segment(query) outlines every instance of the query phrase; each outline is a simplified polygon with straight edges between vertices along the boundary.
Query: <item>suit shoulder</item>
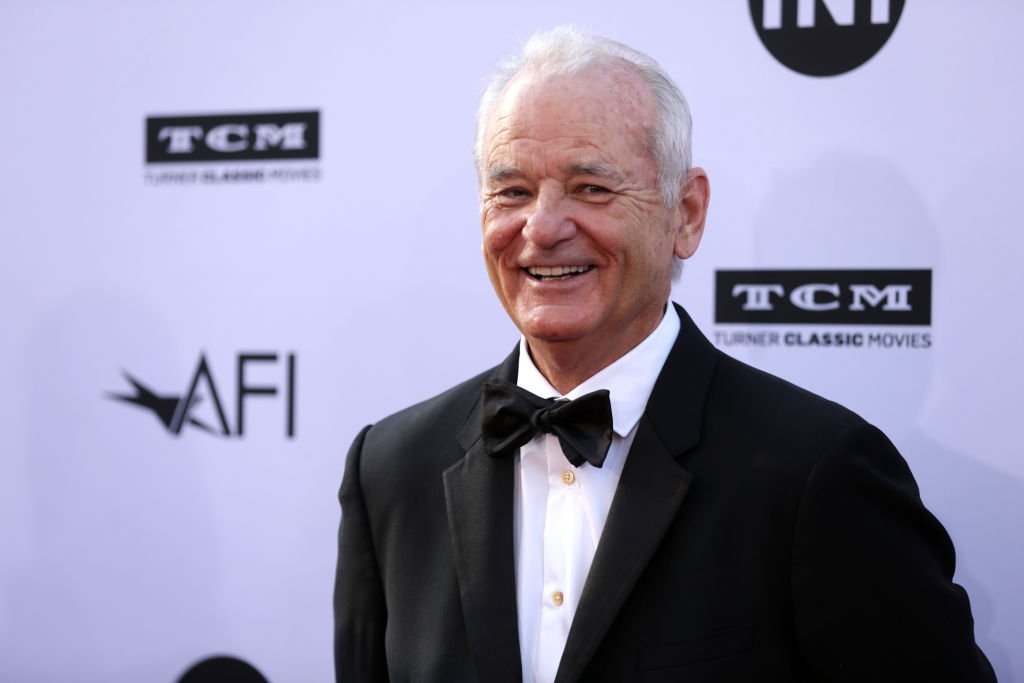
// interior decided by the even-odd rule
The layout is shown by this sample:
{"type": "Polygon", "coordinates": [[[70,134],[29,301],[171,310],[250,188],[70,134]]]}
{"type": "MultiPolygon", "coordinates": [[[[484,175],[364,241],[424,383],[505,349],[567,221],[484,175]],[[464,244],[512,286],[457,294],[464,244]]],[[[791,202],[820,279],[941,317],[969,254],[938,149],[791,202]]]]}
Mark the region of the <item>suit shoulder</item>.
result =
{"type": "Polygon", "coordinates": [[[434,396],[403,409],[384,418],[372,425],[366,435],[364,450],[390,452],[403,451],[412,446],[441,437],[453,440],[465,422],[481,394],[484,382],[496,373],[498,365],[434,396]]]}
{"type": "Polygon", "coordinates": [[[793,515],[807,483],[822,462],[836,467],[836,471],[855,466],[864,456],[861,444],[887,459],[895,452],[881,433],[853,411],[778,377],[740,362],[724,354],[719,354],[714,375],[707,392],[701,428],[701,446],[687,454],[684,461],[688,471],[704,478],[709,487],[720,485],[723,492],[734,490],[738,482],[745,481],[750,491],[771,490],[769,506],[782,511],[778,514],[793,515]]]}
{"type": "Polygon", "coordinates": [[[743,415],[750,425],[759,429],[766,434],[782,430],[792,435],[809,437],[815,434],[824,439],[851,425],[865,424],[865,420],[850,409],[781,378],[737,360],[719,351],[715,381],[712,386],[711,401],[726,401],[731,407],[734,414],[743,415]]]}

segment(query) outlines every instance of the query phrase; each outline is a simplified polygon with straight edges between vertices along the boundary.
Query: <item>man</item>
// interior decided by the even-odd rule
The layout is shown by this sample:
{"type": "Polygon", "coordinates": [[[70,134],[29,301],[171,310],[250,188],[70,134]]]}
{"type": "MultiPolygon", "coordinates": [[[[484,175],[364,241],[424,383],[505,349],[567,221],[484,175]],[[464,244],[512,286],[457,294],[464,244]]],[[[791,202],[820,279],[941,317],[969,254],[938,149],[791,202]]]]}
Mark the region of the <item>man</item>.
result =
{"type": "Polygon", "coordinates": [[[701,240],[709,198],[707,174],[690,166],[689,113],[681,93],[652,60],[619,43],[564,28],[536,36],[493,81],[480,107],[476,151],[481,190],[484,258],[498,298],[523,335],[517,350],[496,368],[361,431],[350,451],[341,490],[342,518],[335,606],[338,681],[716,681],[992,681],[995,675],[975,644],[969,603],[952,580],[954,552],[945,531],[923,507],[906,464],[882,434],[843,408],[740,363],[713,349],[682,309],[668,303],[675,262],[692,256],[701,240]]]}

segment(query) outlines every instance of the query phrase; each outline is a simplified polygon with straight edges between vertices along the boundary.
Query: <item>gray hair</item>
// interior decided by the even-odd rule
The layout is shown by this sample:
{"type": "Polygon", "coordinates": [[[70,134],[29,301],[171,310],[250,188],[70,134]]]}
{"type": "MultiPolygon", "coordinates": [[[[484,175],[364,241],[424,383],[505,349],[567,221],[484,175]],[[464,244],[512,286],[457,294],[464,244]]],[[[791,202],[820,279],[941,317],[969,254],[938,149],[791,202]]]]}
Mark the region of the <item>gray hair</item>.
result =
{"type": "Polygon", "coordinates": [[[658,167],[658,189],[667,207],[678,202],[680,189],[692,164],[691,137],[692,120],[685,97],[669,76],[652,58],[622,43],[566,25],[532,35],[520,54],[502,63],[489,81],[478,110],[474,155],[479,180],[483,177],[484,130],[492,109],[506,86],[520,73],[530,70],[545,76],[575,74],[592,65],[626,62],[646,84],[654,102],[653,120],[648,131],[648,147],[658,167]]]}

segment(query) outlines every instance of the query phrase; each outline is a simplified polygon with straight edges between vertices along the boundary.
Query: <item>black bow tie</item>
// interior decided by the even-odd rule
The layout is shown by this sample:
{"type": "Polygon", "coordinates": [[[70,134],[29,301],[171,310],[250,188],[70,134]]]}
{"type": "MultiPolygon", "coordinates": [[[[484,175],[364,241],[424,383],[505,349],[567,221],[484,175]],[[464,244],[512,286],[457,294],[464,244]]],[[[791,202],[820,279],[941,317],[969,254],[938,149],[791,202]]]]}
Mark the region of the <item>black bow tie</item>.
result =
{"type": "Polygon", "coordinates": [[[602,466],[612,439],[612,416],[608,390],[601,390],[589,393],[574,400],[541,398],[507,381],[492,378],[484,385],[482,429],[486,453],[495,457],[509,454],[531,440],[538,431],[555,435],[559,441],[563,452],[570,463],[577,468],[587,461],[597,468],[602,466]]]}

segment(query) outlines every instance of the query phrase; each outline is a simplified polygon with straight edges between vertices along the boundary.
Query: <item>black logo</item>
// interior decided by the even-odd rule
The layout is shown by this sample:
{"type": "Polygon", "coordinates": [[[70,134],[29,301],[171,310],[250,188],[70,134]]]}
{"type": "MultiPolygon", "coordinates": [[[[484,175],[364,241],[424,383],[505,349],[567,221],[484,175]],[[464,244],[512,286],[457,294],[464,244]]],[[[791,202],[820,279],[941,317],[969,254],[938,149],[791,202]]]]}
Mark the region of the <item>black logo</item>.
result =
{"type": "Polygon", "coordinates": [[[206,356],[201,353],[197,365],[182,394],[164,394],[156,392],[128,372],[123,370],[124,379],[135,389],[132,393],[106,393],[109,398],[131,404],[151,411],[171,434],[179,435],[186,426],[224,437],[242,437],[245,433],[245,402],[248,396],[276,397],[281,392],[284,402],[284,423],[286,436],[292,438],[295,434],[295,392],[296,358],[294,353],[285,354],[284,376],[279,384],[252,385],[246,381],[246,369],[253,364],[278,364],[278,353],[238,353],[234,391],[237,426],[233,431],[206,356]],[[207,397],[212,406],[209,410],[196,410],[207,397]]]}
{"type": "Polygon", "coordinates": [[[716,323],[894,325],[931,325],[931,269],[909,270],[728,270],[716,272],[716,323]]]}
{"type": "Polygon", "coordinates": [[[218,656],[205,659],[192,666],[178,679],[178,683],[268,683],[267,679],[252,665],[239,659],[227,656],[218,656]]]}
{"type": "Polygon", "coordinates": [[[750,0],[750,9],[754,24],[761,41],[776,59],[792,70],[811,76],[833,76],[848,72],[862,65],[881,50],[894,31],[903,9],[906,0],[750,0]]]}
{"type": "Polygon", "coordinates": [[[319,159],[319,111],[313,111],[272,113],[146,117],[146,163],[196,162],[217,162],[249,160],[319,159]]]}

